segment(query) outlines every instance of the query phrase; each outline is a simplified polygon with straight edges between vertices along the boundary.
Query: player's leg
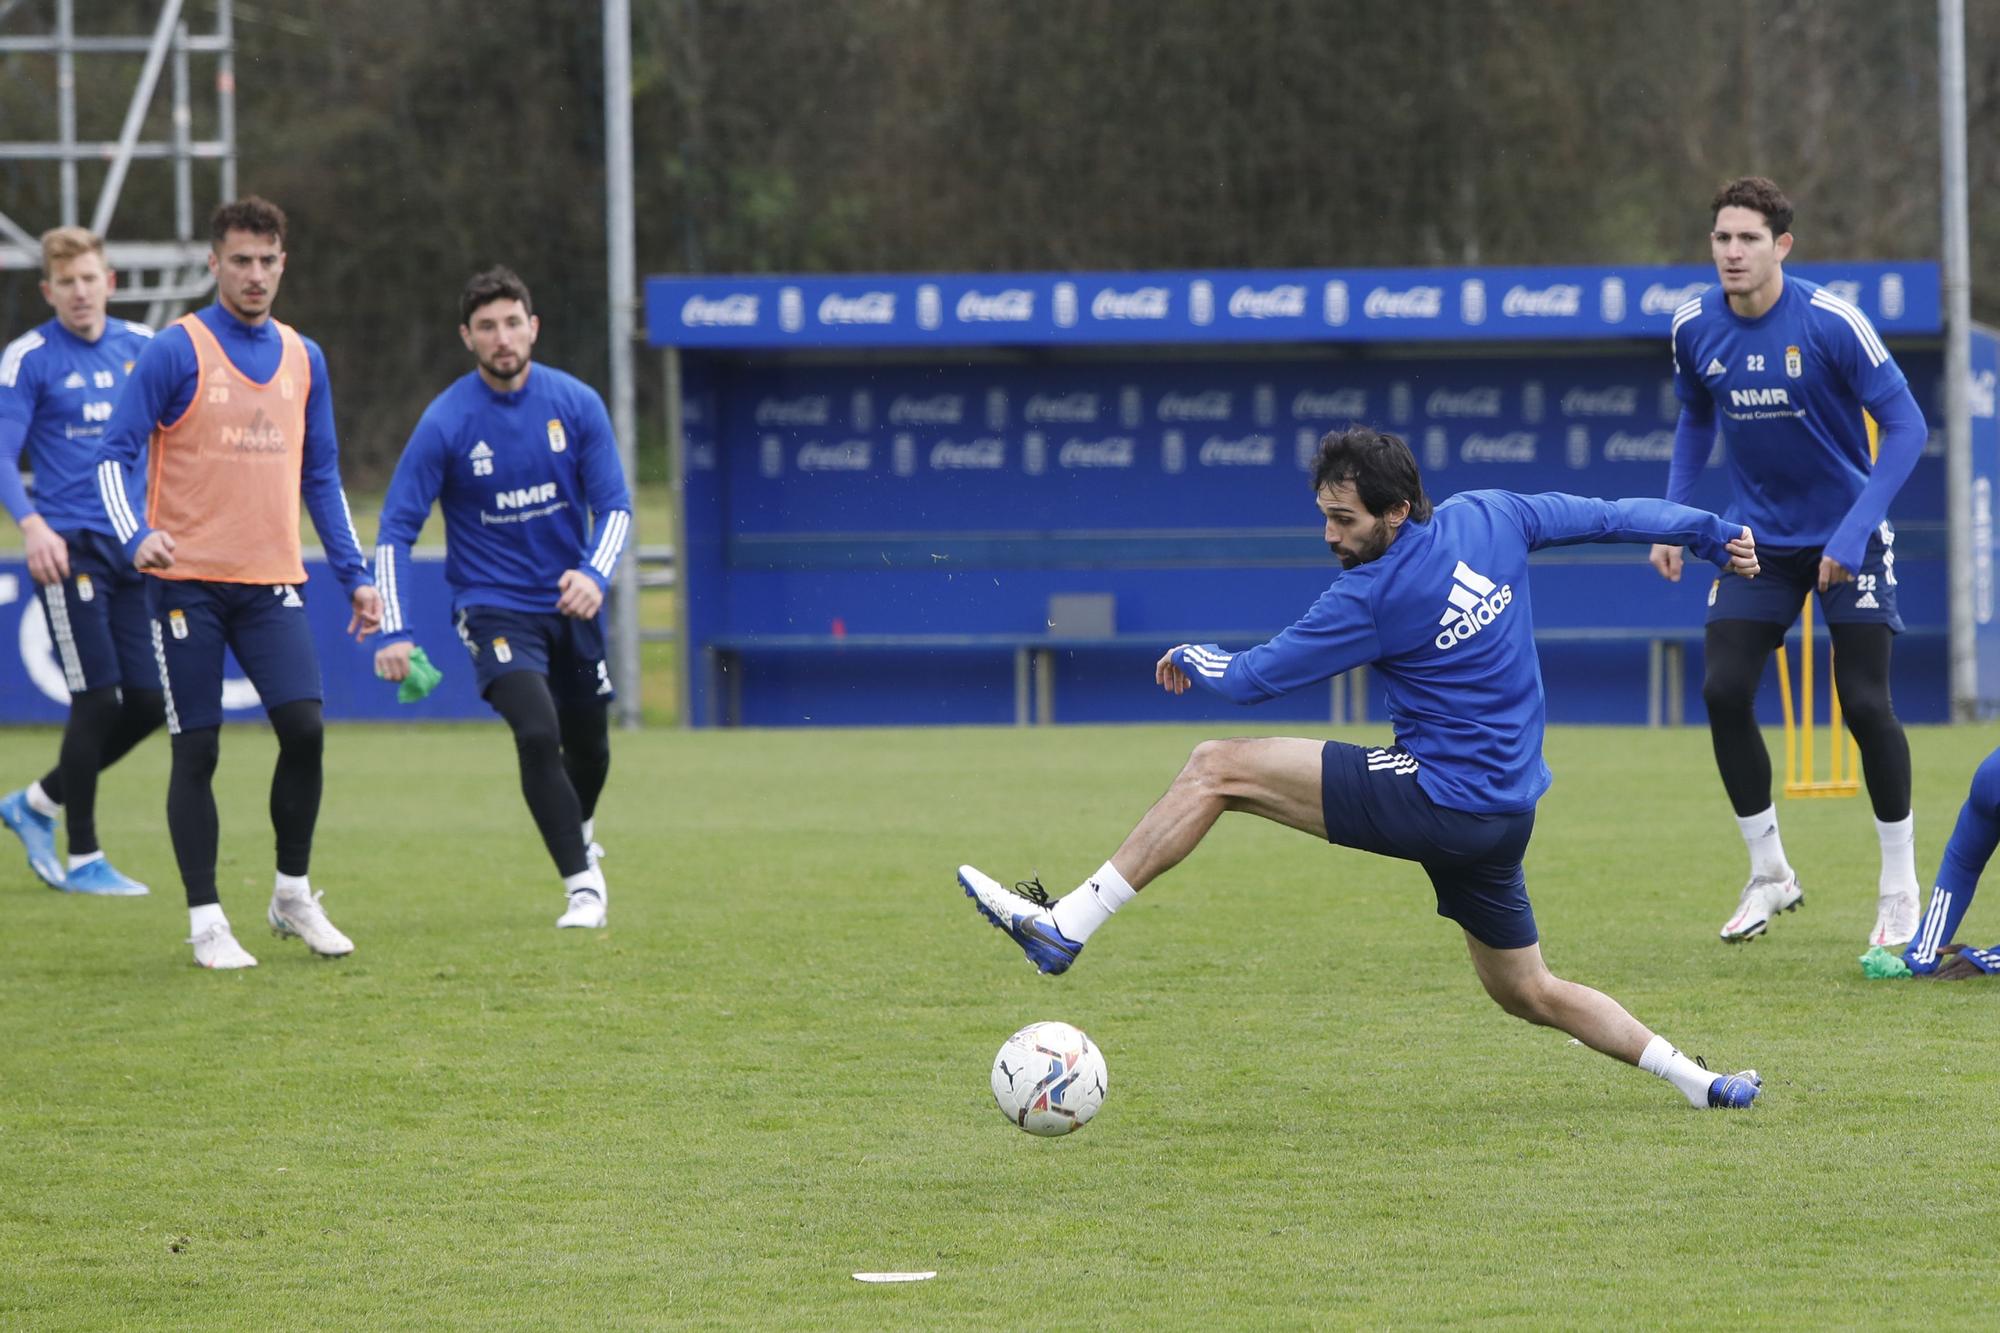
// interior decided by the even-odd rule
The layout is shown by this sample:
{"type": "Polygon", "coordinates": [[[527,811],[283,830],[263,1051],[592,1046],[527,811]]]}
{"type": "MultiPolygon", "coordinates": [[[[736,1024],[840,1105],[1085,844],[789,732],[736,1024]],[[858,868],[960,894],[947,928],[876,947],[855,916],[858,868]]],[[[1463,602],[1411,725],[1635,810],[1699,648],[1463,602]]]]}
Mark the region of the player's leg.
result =
{"type": "Polygon", "coordinates": [[[1325,743],[1292,737],[1209,741],[1197,746],[1174,781],[1097,873],[1052,905],[1038,884],[1021,886],[1026,893],[1013,893],[971,866],[960,867],[960,883],[989,921],[1012,936],[1041,971],[1056,974],[1068,968],[1092,933],[1142,888],[1186,858],[1225,811],[1242,811],[1324,838],[1328,832],[1322,790],[1325,743]]]}
{"type": "Polygon", "coordinates": [[[171,761],[166,807],[169,834],[185,890],[195,960],[204,967],[228,969],[256,966],[256,961],[236,942],[219,900],[216,878],[219,824],[212,783],[218,760],[225,644],[222,606],[209,583],[151,580],[147,589],[152,639],[165,704],[171,761]]]}
{"type": "Polygon", "coordinates": [[[1639,1022],[1613,998],[1593,988],[1559,978],[1546,967],[1538,942],[1519,947],[1497,948],[1480,940],[1468,927],[1465,940],[1476,972],[1487,993],[1508,1013],[1535,1024],[1563,1031],[1595,1050],[1638,1067],[1673,1084],[1696,1107],[1738,1108],[1748,1106],[1755,1098],[1761,1081],[1753,1070],[1733,1075],[1714,1075],[1639,1022]]]}
{"type": "Polygon", "coordinates": [[[577,795],[582,819],[583,839],[594,862],[604,854],[594,841],[594,818],[598,800],[607,779],[611,761],[608,710],[614,696],[601,624],[596,620],[563,619],[560,639],[551,658],[549,680],[557,702],[564,766],[577,795]]]}
{"type": "Polygon", "coordinates": [[[1773,653],[1804,600],[1802,591],[1795,601],[1788,587],[1778,588],[1778,601],[1790,610],[1778,612],[1767,597],[1754,597],[1748,591],[1752,581],[1726,575],[1717,582],[1717,597],[1744,603],[1745,618],[1710,619],[1705,632],[1703,693],[1717,765],[1750,861],[1748,880],[1740,892],[1737,907],[1719,933],[1725,941],[1742,941],[1763,933],[1774,914],[1795,909],[1804,897],[1783,849],[1772,792],[1772,771],[1769,753],[1755,715],[1755,697],[1773,653]]]}
{"type": "Polygon", "coordinates": [[[292,585],[245,586],[232,590],[232,613],[228,619],[229,645],[257,692],[279,746],[269,793],[268,808],[274,834],[276,866],[267,922],[280,938],[300,938],[315,955],[338,958],[354,951],[353,941],[331,923],[309,881],[310,861],[323,789],[324,738],[321,677],[302,590],[292,585]]]}
{"type": "Polygon", "coordinates": [[[1873,580],[1867,593],[1856,593],[1856,584],[1839,585],[1824,596],[1832,645],[1833,672],[1843,716],[1859,750],[1864,779],[1870,798],[1881,851],[1877,916],[1870,935],[1870,944],[1897,949],[1914,937],[1918,924],[1920,896],[1914,853],[1914,818],[1911,805],[1912,769],[1908,739],[1894,709],[1889,683],[1894,631],[1889,623],[1854,620],[1856,600],[1874,601],[1875,607],[1860,607],[1860,615],[1893,606],[1893,589],[1873,580]]]}
{"type": "Polygon", "coordinates": [[[2000,842],[2000,750],[1995,750],[1978,766],[1940,862],[1934,890],[1916,933],[1903,955],[1905,963],[1919,976],[1936,971],[1943,948],[1952,942],[1974,896],[1979,879],[2000,842]]]}

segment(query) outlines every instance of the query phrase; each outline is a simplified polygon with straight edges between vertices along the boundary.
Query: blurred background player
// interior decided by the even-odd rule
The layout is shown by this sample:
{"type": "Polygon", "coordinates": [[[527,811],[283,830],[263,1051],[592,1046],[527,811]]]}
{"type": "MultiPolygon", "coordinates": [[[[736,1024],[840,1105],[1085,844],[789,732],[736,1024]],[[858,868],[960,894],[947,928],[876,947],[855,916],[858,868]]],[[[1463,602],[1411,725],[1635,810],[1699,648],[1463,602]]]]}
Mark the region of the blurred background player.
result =
{"type": "Polygon", "coordinates": [[[528,289],[514,272],[498,266],[473,276],[462,294],[460,335],[476,366],[428,405],[399,460],[384,504],[376,550],[376,573],[384,594],[383,643],[375,656],[378,676],[398,682],[408,674],[412,647],[401,573],[434,502],[441,502],[457,629],[471,656],[482,695],[514,732],[523,795],[565,887],[567,905],[558,927],[601,927],[606,923],[607,891],[593,837],[594,811],[609,769],[608,707],[613,695],[600,614],[607,586],[631,531],[631,505],[608,415],[597,391],[559,369],[532,364],[539,327],[528,289]]]}
{"type": "Polygon", "coordinates": [[[1995,750],[1978,766],[1941,860],[1930,902],[1903,958],[1913,974],[1959,978],[1993,974],[2000,966],[2000,946],[1973,950],[1952,943],[1970,905],[1982,874],[2000,841],[2000,750],[1995,750]]]}
{"type": "Polygon", "coordinates": [[[165,706],[149,635],[143,580],[119,550],[96,489],[97,443],[128,375],[153,332],[145,325],[107,317],[109,297],[115,286],[100,237],[81,227],[61,227],[42,235],[42,294],[56,316],[9,344],[0,356],[0,499],[22,531],[28,568],[37,585],[71,700],[56,767],[27,787],[0,797],[0,820],[23,841],[32,870],[53,887],[73,892],[121,896],[144,895],[148,888],[115,869],[100,849],[95,824],[97,776],[159,727],[165,706]],[[68,861],[55,852],[56,817],[67,809],[68,861]],[[24,447],[36,483],[32,500],[23,487],[19,467],[24,447]]]}
{"type": "MultiPolygon", "coordinates": [[[[1922,454],[1927,426],[1902,373],[1865,315],[1830,291],[1781,271],[1792,244],[1792,205],[1772,181],[1749,176],[1729,183],[1712,200],[1711,248],[1720,283],[1676,310],[1671,330],[1676,386],[1681,409],[1665,498],[1684,503],[1713,447],[1720,409],[1734,496],[1726,515],[1756,532],[1763,575],[1754,582],[1722,575],[1711,592],[1706,620],[1704,696],[1717,764],[1750,858],[1750,877],[1720,934],[1723,941],[1749,940],[1803,900],[1799,880],[1782,846],[1772,795],[1771,762],[1753,707],[1768,660],[1815,591],[1831,638],[1839,704],[1859,749],[1882,852],[1872,945],[1901,945],[1914,935],[1918,916],[1909,745],[1890,698],[1892,637],[1904,627],[1898,612],[1889,505],[1922,454]],[[1879,452],[1872,463],[1864,409],[1879,425],[1879,452]]],[[[1650,561],[1669,580],[1680,578],[1681,549],[1660,544],[1650,561]]]]}
{"type": "Polygon", "coordinates": [[[266,919],[279,935],[300,937],[316,955],[345,956],[355,946],[329,921],[307,879],[322,786],[322,685],[301,589],[305,580],[298,517],[302,497],[352,609],[348,632],[366,635],[379,624],[380,604],[361,555],[341,483],[330,386],[321,349],[270,314],[285,268],[285,215],[271,202],[252,196],[219,207],[211,222],[215,304],[174,321],[142,353],[104,437],[98,479],[104,507],[130,560],[148,575],[151,642],[159,664],[172,747],[167,819],[188,902],[195,960],[210,969],[257,965],[234,938],[219,901],[215,876],[219,828],[212,782],[218,758],[225,647],[232,651],[257,691],[280,746],[269,796],[278,867],[266,919]],[[134,507],[124,476],[150,449],[144,519],[134,507]]]}
{"type": "Polygon", "coordinates": [[[1608,995],[1553,975],[1543,959],[1522,866],[1538,802],[1553,780],[1541,754],[1546,703],[1533,638],[1527,555],[1538,548],[1604,540],[1674,542],[1748,578],[1759,568],[1750,530],[1698,510],[1657,500],[1597,500],[1559,494],[1521,495],[1495,490],[1461,492],[1433,509],[1405,441],[1358,426],[1322,439],[1312,479],[1329,546],[1346,570],[1292,628],[1259,647],[1232,655],[1213,645],[1177,645],[1156,663],[1156,681],[1176,696],[1194,684],[1235,702],[1256,704],[1369,664],[1383,677],[1398,735],[1389,749],[1289,737],[1208,741],[1199,746],[1169,789],[1093,877],[1052,905],[1036,882],[1026,897],[963,865],[958,878],[983,915],[1013,938],[1043,973],[1065,972],[1095,930],[1146,885],[1186,858],[1225,811],[1245,811],[1341,845],[1421,863],[1435,887],[1438,913],[1460,924],[1477,974],[1488,994],[1511,1015],[1568,1033],[1592,1048],[1670,1081],[1695,1107],[1746,1108],[1761,1086],[1755,1071],[1716,1076],[1641,1024],[1608,995]]]}

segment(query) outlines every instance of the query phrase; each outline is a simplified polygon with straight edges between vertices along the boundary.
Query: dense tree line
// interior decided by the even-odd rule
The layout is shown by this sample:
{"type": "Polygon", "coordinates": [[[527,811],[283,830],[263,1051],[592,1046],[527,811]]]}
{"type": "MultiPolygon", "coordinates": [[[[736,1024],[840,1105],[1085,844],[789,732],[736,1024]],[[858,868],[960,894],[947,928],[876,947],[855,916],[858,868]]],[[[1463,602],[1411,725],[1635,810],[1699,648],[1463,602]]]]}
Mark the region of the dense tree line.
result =
{"type": "MultiPolygon", "coordinates": [[[[1666,0],[1009,0],[633,0],[640,271],[1013,269],[1701,260],[1706,199],[1720,179],[1755,169],[1794,193],[1800,258],[1935,257],[1940,243],[1934,0],[1666,0]]],[[[454,333],[456,291],[475,265],[509,262],[536,288],[545,322],[543,357],[605,381],[601,35],[597,5],[536,0],[238,0],[240,182],[283,203],[296,224],[282,313],[326,346],[348,449],[365,475],[384,472],[425,400],[465,364],[454,333]]],[[[2000,209],[2000,101],[2000,0],[1971,0],[1968,31],[1976,315],[2000,322],[2000,209]]],[[[0,140],[52,132],[48,57],[0,56],[0,140]]],[[[0,210],[32,227],[55,220],[54,172],[35,164],[0,164],[0,210]]],[[[138,62],[87,65],[83,134],[113,138],[138,62]]],[[[121,235],[167,235],[172,220],[163,171],[138,168],[115,224],[121,235]]],[[[145,0],[95,0],[77,8],[86,30],[149,30],[158,6],[145,0]]],[[[0,0],[0,34],[46,31],[53,0],[0,0]]],[[[10,332],[41,316],[30,285],[0,284],[0,314],[10,332]]],[[[210,23],[210,5],[189,0],[193,27],[210,23]]]]}

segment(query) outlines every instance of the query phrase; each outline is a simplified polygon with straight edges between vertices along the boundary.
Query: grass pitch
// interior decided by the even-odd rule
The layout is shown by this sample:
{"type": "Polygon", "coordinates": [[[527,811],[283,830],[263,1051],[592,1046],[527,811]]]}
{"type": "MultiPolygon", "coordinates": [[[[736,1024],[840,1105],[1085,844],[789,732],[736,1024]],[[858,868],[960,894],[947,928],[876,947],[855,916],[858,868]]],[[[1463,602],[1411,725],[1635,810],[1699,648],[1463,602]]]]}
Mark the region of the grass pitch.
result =
{"type": "MultiPolygon", "coordinates": [[[[2000,1145],[2000,983],[1865,983],[1856,962],[1873,916],[1876,846],[1865,800],[1784,803],[1780,811],[1807,903],[1746,947],[1718,943],[1744,863],[1702,731],[1559,730],[1528,870],[1549,959],[1720,1068],[1763,1070],[1766,1095],[1749,1114],[1695,1113],[1666,1085],[1506,1017],[1484,998],[1420,871],[1231,815],[1191,859],[1106,926],[1068,977],[1038,978],[952,882],[959,860],[1066,889],[1105,858],[1204,732],[1177,728],[620,735],[598,832],[610,850],[611,930],[557,933],[560,893],[524,813],[501,729],[335,728],[313,880],[358,954],[326,963],[262,929],[271,866],[264,796],[273,750],[261,727],[231,725],[222,753],[223,901],[261,968],[237,975],[195,970],[162,812],[166,746],[155,740],[105,778],[101,832],[117,864],[156,886],[145,901],[58,896],[0,847],[7,953],[0,982],[0,1327],[1075,1327],[1926,1325],[1938,1300],[1976,1299],[2000,1261],[2000,1200],[1988,1186],[2000,1145]],[[985,1089],[990,1057],[1014,1027],[1046,1017],[1084,1026],[1108,1054],[1111,1096],[1094,1124],[1066,1140],[1037,1141],[1004,1124],[985,1089]],[[934,1282],[876,1288],[852,1271],[937,1269],[934,1282]]],[[[1972,769],[2000,728],[1915,731],[1920,873],[1932,873],[1972,769]]],[[[22,782],[54,755],[52,731],[0,732],[0,768],[22,782]]],[[[2000,937],[2000,887],[1973,907],[1966,938],[2000,937]]]]}

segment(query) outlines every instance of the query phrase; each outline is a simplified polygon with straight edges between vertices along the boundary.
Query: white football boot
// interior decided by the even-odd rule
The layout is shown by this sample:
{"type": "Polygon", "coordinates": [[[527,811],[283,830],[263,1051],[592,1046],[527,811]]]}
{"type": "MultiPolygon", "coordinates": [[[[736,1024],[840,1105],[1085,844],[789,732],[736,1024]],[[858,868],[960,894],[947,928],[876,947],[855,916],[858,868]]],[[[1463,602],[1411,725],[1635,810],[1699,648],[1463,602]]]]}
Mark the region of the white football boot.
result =
{"type": "Polygon", "coordinates": [[[193,946],[195,962],[205,968],[223,970],[251,968],[258,965],[257,960],[246,952],[235,939],[227,922],[218,922],[187,941],[193,946]]]}
{"type": "Polygon", "coordinates": [[[1765,932],[1772,917],[1780,913],[1794,910],[1803,902],[1803,894],[1795,873],[1784,881],[1752,878],[1743,889],[1736,911],[1720,930],[1720,938],[1726,942],[1742,942],[1765,932]]]}
{"type": "Polygon", "coordinates": [[[319,903],[324,893],[275,891],[268,912],[269,925],[278,936],[301,938],[313,953],[326,957],[338,957],[351,954],[355,947],[352,941],[331,924],[319,903]]]}
{"type": "Polygon", "coordinates": [[[1904,891],[1878,895],[1878,914],[1870,938],[1870,945],[1898,951],[1915,936],[1920,916],[1919,898],[1915,891],[1904,891]]]}
{"type": "Polygon", "coordinates": [[[607,890],[600,887],[579,887],[567,891],[567,909],[556,921],[557,928],[603,928],[607,922],[607,890]]]}

